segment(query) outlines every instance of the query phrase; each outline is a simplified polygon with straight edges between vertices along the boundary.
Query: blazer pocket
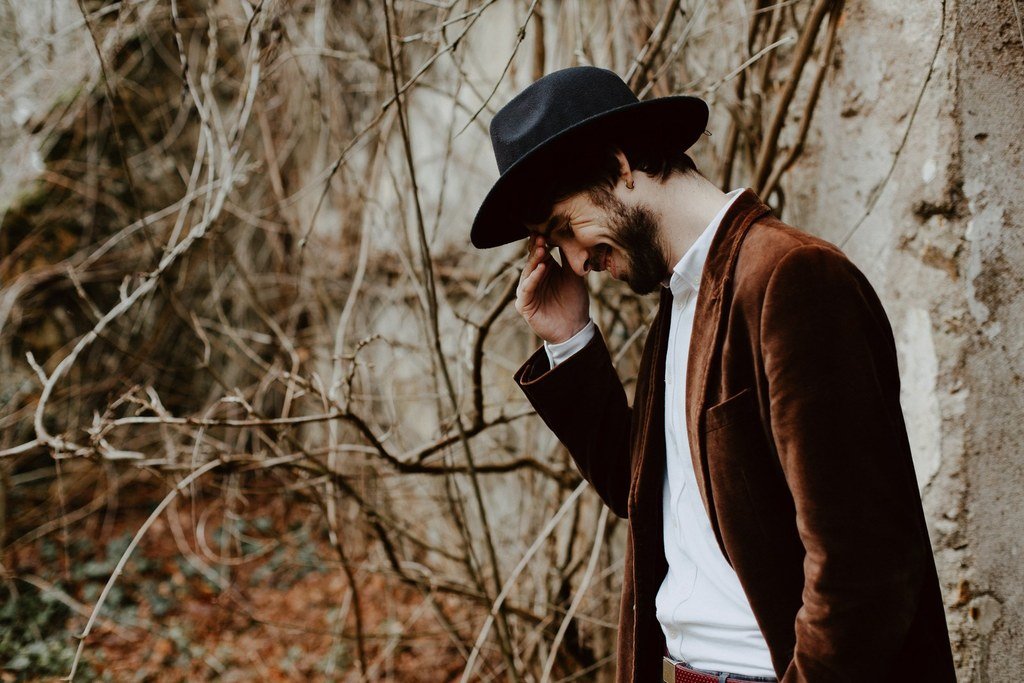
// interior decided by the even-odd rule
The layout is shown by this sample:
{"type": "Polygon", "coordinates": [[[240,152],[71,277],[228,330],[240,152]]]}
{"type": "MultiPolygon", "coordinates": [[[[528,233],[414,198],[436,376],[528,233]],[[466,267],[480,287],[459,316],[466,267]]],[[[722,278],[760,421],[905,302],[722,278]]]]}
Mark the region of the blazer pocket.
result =
{"type": "Polygon", "coordinates": [[[755,392],[752,387],[747,387],[720,402],[706,409],[706,428],[709,433],[745,418],[756,416],[758,412],[755,392]]]}

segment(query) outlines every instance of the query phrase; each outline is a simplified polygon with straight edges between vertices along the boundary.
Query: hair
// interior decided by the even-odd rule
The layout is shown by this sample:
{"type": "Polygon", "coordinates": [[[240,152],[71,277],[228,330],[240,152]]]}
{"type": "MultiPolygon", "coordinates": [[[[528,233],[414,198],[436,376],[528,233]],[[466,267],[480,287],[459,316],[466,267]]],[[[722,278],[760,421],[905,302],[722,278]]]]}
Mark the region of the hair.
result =
{"type": "Polygon", "coordinates": [[[666,144],[665,138],[655,135],[626,136],[591,131],[586,137],[574,136],[554,143],[532,162],[524,180],[520,181],[514,209],[524,223],[540,223],[549,217],[554,204],[564,198],[580,192],[588,192],[595,203],[603,205],[620,178],[620,166],[614,151],[622,149],[633,171],[642,171],[663,182],[674,174],[700,173],[693,161],[681,146],[666,144]],[[595,138],[607,140],[597,146],[589,141],[595,138]]]}

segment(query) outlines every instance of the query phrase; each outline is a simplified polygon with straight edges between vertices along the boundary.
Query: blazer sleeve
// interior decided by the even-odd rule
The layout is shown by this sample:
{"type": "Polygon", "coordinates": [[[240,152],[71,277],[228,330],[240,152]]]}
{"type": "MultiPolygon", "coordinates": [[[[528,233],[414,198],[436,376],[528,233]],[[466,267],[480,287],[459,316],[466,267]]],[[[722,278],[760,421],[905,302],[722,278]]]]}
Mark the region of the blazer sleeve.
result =
{"type": "Polygon", "coordinates": [[[514,379],[545,423],[568,450],[581,473],[613,513],[622,518],[628,517],[628,498],[631,471],[629,449],[631,414],[623,387],[612,363],[607,347],[599,329],[583,348],[552,369],[542,346],[514,374],[514,379]]]}
{"type": "Polygon", "coordinates": [[[886,313],[866,278],[837,248],[805,244],[788,252],[777,264],[767,284],[760,327],[762,352],[770,402],[770,423],[781,464],[795,503],[797,528],[805,549],[802,603],[795,620],[795,649],[783,682],[868,680],[886,667],[902,645],[916,611],[927,560],[933,562],[899,399],[899,378],[893,337],[886,313]]]}

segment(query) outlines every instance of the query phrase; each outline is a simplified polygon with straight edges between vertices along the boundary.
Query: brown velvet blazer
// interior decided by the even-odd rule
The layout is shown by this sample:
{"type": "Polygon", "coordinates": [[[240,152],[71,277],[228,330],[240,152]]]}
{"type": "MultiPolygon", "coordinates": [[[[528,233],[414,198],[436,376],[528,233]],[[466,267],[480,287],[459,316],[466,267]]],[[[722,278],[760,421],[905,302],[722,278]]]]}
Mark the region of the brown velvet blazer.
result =
{"type": "MultiPolygon", "coordinates": [[[[835,245],[780,222],[749,188],[732,204],[717,230],[701,277],[687,366],[686,417],[695,476],[717,541],[745,590],[781,681],[956,681],[943,605],[899,399],[899,379],[894,340],[884,308],[866,278],[835,245]]],[[[600,332],[584,348],[552,370],[541,348],[515,373],[515,379],[542,418],[569,451],[582,474],[616,515],[629,520],[618,630],[617,682],[659,682],[665,641],[655,614],[655,595],[667,570],[662,538],[662,486],[665,459],[663,385],[672,294],[663,287],[659,310],[646,339],[631,408],[600,332]]]]}

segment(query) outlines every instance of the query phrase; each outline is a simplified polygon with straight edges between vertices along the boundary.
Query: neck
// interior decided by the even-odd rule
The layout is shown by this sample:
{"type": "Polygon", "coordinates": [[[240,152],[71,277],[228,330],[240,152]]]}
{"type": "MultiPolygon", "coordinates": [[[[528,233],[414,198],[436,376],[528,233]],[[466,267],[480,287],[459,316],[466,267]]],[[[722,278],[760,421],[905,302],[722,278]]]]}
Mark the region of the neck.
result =
{"type": "Polygon", "coordinates": [[[675,265],[703,232],[727,201],[725,193],[702,176],[693,174],[672,175],[659,189],[658,196],[655,201],[656,211],[660,214],[662,231],[661,240],[666,252],[668,271],[669,275],[675,265]]]}

